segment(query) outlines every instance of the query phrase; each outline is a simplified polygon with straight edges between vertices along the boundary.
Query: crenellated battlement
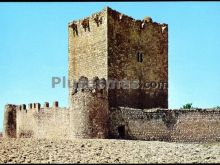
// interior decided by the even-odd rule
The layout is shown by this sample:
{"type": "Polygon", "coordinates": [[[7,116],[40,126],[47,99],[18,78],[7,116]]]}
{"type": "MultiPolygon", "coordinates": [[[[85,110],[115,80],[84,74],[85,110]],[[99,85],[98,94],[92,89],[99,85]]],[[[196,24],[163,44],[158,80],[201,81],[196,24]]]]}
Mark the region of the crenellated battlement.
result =
{"type": "Polygon", "coordinates": [[[43,107],[42,108],[40,103],[30,103],[26,105],[26,104],[17,105],[13,104],[7,104],[5,105],[5,109],[13,109],[17,111],[23,111],[27,112],[32,110],[36,110],[40,111],[44,109],[65,109],[67,108],[63,108],[59,107],[59,103],[58,101],[54,101],[52,106],[50,108],[49,103],[50,102],[45,102],[43,107]]]}
{"type": "Polygon", "coordinates": [[[30,103],[26,105],[26,104],[17,105],[13,104],[8,104],[5,106],[4,127],[4,137],[27,137],[44,138],[48,137],[49,138],[57,138],[57,137],[61,138],[65,138],[69,137],[68,131],[69,127],[69,108],[61,107],[59,107],[59,105],[58,101],[54,101],[51,107],[48,102],[45,102],[43,107],[42,108],[40,103],[30,103]]]}
{"type": "Polygon", "coordinates": [[[5,105],[5,109],[13,108],[11,109],[13,109],[17,108],[17,105],[13,104],[7,104],[5,105]]]}
{"type": "MultiPolygon", "coordinates": [[[[86,17],[77,21],[75,21],[75,20],[69,23],[68,22],[68,27],[73,30],[73,35],[74,37],[79,36],[79,31],[81,31],[81,35],[84,32],[93,32],[93,29],[97,27],[98,28],[102,25],[104,20],[109,18],[108,17],[110,16],[116,21],[120,22],[121,24],[126,23],[128,28],[132,27],[132,28],[137,30],[140,31],[149,29],[150,26],[157,28],[159,27],[161,31],[161,33],[164,33],[168,31],[168,24],[162,23],[163,24],[155,22],[154,22],[151,17],[145,16],[142,20],[136,19],[133,18],[127,15],[121,13],[108,7],[106,7],[100,12],[95,13],[88,17],[86,17]],[[91,27],[92,25],[92,29],[91,27]]],[[[109,26],[107,22],[105,26],[109,26]]]]}
{"type": "Polygon", "coordinates": [[[108,7],[107,6],[108,11],[108,15],[111,15],[112,18],[114,18],[114,20],[119,22],[123,24],[124,23],[129,23],[128,26],[128,28],[131,27],[138,30],[149,29],[146,27],[151,26],[156,27],[160,26],[161,27],[162,32],[163,31],[162,29],[164,29],[168,28],[168,24],[162,23],[163,24],[155,22],[154,22],[152,18],[148,16],[145,16],[142,20],[136,19],[133,18],[127,15],[121,13],[108,7]],[[137,28],[134,28],[135,27],[137,28]]]}
{"type": "Polygon", "coordinates": [[[98,28],[102,25],[104,20],[106,17],[106,9],[103,10],[103,11],[93,14],[89,17],[86,17],[77,21],[73,21],[69,23],[68,24],[68,28],[71,29],[72,29],[74,37],[78,36],[84,32],[91,32],[91,28],[93,30],[94,28],[98,28]]]}

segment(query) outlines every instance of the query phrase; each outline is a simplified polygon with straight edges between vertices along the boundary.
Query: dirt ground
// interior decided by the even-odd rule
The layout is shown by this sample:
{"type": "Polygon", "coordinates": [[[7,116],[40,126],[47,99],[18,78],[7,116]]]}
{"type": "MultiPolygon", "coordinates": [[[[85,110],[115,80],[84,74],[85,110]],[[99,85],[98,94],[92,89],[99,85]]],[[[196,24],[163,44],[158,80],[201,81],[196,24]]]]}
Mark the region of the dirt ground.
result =
{"type": "Polygon", "coordinates": [[[57,140],[35,139],[6,139],[0,138],[0,163],[220,163],[220,143],[201,144],[185,143],[174,143],[154,141],[109,140],[99,140],[95,139],[87,140],[57,140]]]}

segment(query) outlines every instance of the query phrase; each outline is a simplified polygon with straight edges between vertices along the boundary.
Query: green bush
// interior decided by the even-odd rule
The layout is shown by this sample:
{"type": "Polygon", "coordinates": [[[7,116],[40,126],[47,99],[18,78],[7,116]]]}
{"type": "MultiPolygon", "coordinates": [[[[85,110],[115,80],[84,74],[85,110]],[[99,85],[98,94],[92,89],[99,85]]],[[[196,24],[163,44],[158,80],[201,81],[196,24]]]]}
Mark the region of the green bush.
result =
{"type": "Polygon", "coordinates": [[[183,105],[181,109],[192,109],[193,108],[192,103],[188,103],[184,105],[183,105]]]}

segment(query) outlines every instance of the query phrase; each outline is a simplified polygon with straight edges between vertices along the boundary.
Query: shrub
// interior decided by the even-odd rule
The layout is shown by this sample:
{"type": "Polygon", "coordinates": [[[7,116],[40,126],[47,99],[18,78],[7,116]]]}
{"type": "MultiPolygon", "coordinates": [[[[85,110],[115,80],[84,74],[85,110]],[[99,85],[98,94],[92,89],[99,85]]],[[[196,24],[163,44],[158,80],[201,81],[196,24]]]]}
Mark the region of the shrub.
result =
{"type": "Polygon", "coordinates": [[[216,106],[216,107],[213,108],[216,109],[220,110],[220,106],[216,106]]]}
{"type": "Polygon", "coordinates": [[[188,103],[184,105],[183,105],[181,109],[192,109],[193,108],[192,103],[188,103]]]}

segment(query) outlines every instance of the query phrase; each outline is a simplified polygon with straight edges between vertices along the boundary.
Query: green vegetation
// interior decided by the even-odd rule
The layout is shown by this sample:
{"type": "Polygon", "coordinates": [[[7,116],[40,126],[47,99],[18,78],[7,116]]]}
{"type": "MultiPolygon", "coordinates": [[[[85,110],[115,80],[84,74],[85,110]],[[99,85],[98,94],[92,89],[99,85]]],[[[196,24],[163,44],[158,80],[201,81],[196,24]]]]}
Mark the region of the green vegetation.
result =
{"type": "Polygon", "coordinates": [[[220,110],[220,106],[216,106],[216,107],[213,108],[216,109],[220,110]]]}
{"type": "Polygon", "coordinates": [[[184,105],[179,109],[192,109],[193,108],[192,103],[188,103],[184,105]]]}
{"type": "MultiPolygon", "coordinates": [[[[184,105],[179,109],[200,109],[202,108],[194,107],[193,108],[192,103],[188,103],[184,105]]],[[[220,106],[216,106],[216,107],[211,108],[214,109],[220,110],[220,106]]]]}

